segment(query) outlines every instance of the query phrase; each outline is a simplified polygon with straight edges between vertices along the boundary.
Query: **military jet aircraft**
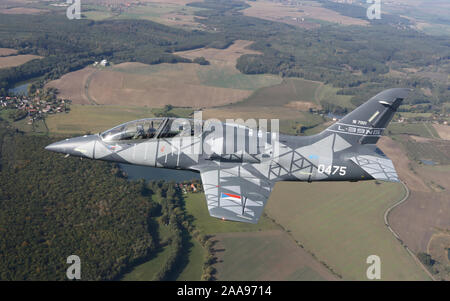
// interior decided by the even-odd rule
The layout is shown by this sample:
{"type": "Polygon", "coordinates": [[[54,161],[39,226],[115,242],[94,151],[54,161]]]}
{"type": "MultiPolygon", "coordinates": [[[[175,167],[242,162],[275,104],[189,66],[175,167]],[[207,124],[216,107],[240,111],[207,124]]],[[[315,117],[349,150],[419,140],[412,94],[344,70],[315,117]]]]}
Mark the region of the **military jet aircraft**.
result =
{"type": "Polygon", "coordinates": [[[252,223],[257,223],[276,181],[348,181],[379,180],[395,182],[399,181],[392,161],[375,145],[403,100],[410,93],[409,89],[396,88],[381,92],[318,134],[310,136],[294,136],[282,135],[261,127],[255,129],[235,123],[223,123],[216,120],[212,122],[193,119],[159,118],[149,118],[128,122],[98,134],[67,139],[49,145],[44,149],[70,155],[100,160],[164,168],[192,170],[200,173],[210,215],[220,219],[252,223]]]}

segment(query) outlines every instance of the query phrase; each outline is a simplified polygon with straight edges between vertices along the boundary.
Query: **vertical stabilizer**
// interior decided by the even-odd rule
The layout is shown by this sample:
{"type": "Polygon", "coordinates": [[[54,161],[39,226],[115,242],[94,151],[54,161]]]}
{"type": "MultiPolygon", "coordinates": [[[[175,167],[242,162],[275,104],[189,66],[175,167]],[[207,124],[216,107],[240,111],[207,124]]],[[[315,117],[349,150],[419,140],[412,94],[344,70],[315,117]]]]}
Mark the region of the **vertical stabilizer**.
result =
{"type": "Polygon", "coordinates": [[[398,88],[393,89],[384,90],[361,105],[328,128],[325,131],[341,133],[346,140],[352,144],[376,144],[379,138],[391,120],[396,111],[404,99],[408,96],[411,91],[410,89],[398,88]]]}

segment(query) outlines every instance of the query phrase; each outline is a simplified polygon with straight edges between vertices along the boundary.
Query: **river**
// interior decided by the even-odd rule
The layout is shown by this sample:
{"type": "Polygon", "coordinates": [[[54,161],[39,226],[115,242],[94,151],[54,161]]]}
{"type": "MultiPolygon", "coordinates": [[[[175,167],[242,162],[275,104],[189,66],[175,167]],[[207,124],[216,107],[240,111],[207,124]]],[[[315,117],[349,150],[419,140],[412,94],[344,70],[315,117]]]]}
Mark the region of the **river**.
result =
{"type": "Polygon", "coordinates": [[[8,90],[8,94],[9,93],[19,96],[19,95],[24,96],[28,96],[28,89],[29,83],[24,83],[8,90]]]}

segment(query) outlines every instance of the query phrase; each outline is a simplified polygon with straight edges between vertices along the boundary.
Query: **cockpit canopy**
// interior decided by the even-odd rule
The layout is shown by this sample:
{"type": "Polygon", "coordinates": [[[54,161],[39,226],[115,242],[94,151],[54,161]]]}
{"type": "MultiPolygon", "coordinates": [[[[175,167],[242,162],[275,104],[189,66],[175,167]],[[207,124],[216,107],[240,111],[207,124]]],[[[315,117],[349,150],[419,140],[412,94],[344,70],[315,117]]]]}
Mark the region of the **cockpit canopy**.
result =
{"type": "Polygon", "coordinates": [[[158,138],[185,137],[194,135],[194,123],[192,119],[174,118],[148,118],[146,119],[136,120],[122,124],[104,132],[101,135],[102,139],[108,142],[113,141],[140,140],[158,138]]]}

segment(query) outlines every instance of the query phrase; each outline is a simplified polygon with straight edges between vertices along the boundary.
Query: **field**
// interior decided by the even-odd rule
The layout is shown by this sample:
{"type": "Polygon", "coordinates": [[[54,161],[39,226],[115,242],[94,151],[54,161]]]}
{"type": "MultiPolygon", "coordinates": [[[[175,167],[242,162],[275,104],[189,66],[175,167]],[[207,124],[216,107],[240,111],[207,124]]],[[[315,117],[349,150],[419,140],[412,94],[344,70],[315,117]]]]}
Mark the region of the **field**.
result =
{"type": "Polygon", "coordinates": [[[278,183],[266,207],[266,212],[310,252],[314,253],[318,260],[323,261],[346,280],[366,280],[366,258],[373,254],[380,256],[382,264],[381,280],[426,280],[427,276],[419,267],[387,229],[383,221],[383,213],[389,206],[402,198],[404,192],[401,184],[378,184],[374,182],[346,183],[278,183]]]}
{"type": "Polygon", "coordinates": [[[38,14],[47,13],[50,11],[48,10],[40,9],[28,7],[12,7],[14,8],[10,8],[0,9],[0,14],[32,14],[30,15],[38,14]]]}
{"type": "Polygon", "coordinates": [[[8,56],[0,57],[0,68],[6,68],[18,66],[23,64],[29,61],[42,58],[42,57],[34,55],[11,55],[13,56],[8,56]]]}
{"type": "Polygon", "coordinates": [[[169,257],[170,251],[170,247],[168,246],[164,248],[151,259],[137,266],[131,271],[123,276],[121,280],[128,281],[149,281],[153,280],[156,274],[159,270],[165,263],[169,257]]]}
{"type": "Polygon", "coordinates": [[[72,134],[81,134],[89,132],[94,133],[100,132],[127,121],[155,116],[150,108],[129,107],[121,106],[102,106],[80,105],[70,105],[71,111],[67,114],[56,114],[48,116],[46,120],[47,125],[51,133],[58,133],[67,135],[72,134]]]}
{"type": "Polygon", "coordinates": [[[212,235],[217,242],[214,246],[215,253],[219,260],[215,266],[218,271],[217,278],[221,280],[332,280],[338,279],[321,264],[315,260],[312,256],[302,249],[283,231],[268,218],[264,214],[257,225],[228,221],[224,221],[210,217],[207,209],[205,197],[202,193],[186,195],[186,211],[194,218],[194,224],[201,233],[212,235]]]}
{"type": "Polygon", "coordinates": [[[236,40],[230,46],[225,49],[207,48],[202,48],[186,51],[175,52],[174,54],[181,56],[186,58],[193,59],[197,57],[203,57],[209,61],[214,61],[215,64],[222,64],[234,67],[238,58],[245,54],[260,54],[262,53],[252,50],[246,48],[254,42],[243,40],[236,40]]]}
{"type": "Polygon", "coordinates": [[[412,162],[408,159],[407,150],[403,145],[398,142],[398,136],[395,141],[389,137],[383,137],[378,141],[378,146],[394,163],[394,165],[400,178],[410,189],[420,191],[430,191],[428,186],[424,183],[420,176],[416,173],[414,171],[411,167],[412,162]]]}
{"type": "Polygon", "coordinates": [[[229,233],[219,234],[215,236],[219,241],[215,248],[221,250],[218,252],[219,262],[216,266],[218,273],[218,280],[232,280],[236,281],[261,280],[336,280],[338,279],[319,263],[309,254],[302,249],[290,238],[288,234],[280,230],[274,230],[270,231],[235,233],[229,233]]]}
{"type": "Polygon", "coordinates": [[[217,106],[238,102],[250,96],[253,91],[259,88],[280,83],[281,77],[270,75],[243,75],[234,66],[235,59],[248,51],[243,49],[249,44],[245,41],[239,41],[225,50],[215,50],[215,56],[210,65],[202,65],[188,63],[172,64],[149,65],[138,63],[125,63],[101,69],[90,67],[64,75],[61,79],[50,82],[46,86],[57,88],[60,92],[60,97],[70,99],[77,104],[110,104],[119,105],[146,106],[157,108],[169,104],[181,107],[191,106],[195,108],[217,106]]]}
{"type": "Polygon", "coordinates": [[[394,135],[403,134],[414,135],[429,138],[440,138],[435,128],[431,124],[421,123],[390,123],[387,129],[390,135],[394,135]]]}
{"type": "Polygon", "coordinates": [[[382,150],[392,159],[400,177],[406,184],[410,191],[410,196],[407,201],[392,210],[389,219],[391,226],[400,236],[407,246],[415,252],[422,252],[433,253],[431,257],[436,258],[436,252],[443,252],[429,247],[435,243],[433,237],[439,236],[441,232],[450,229],[450,199],[448,193],[450,186],[450,165],[428,165],[420,164],[415,160],[408,159],[415,158],[430,159],[437,163],[450,154],[448,141],[425,138],[426,142],[413,142],[409,136],[395,136],[395,141],[384,136],[379,144],[382,150]],[[437,145],[446,144],[441,150],[446,151],[446,155],[442,153],[435,154],[438,149],[437,145]]]}
{"type": "Polygon", "coordinates": [[[423,160],[427,160],[432,161],[436,164],[441,164],[443,165],[450,164],[450,142],[445,140],[432,139],[413,136],[401,135],[395,137],[396,140],[402,144],[407,151],[407,154],[410,159],[417,162],[423,160]]]}
{"type": "Polygon", "coordinates": [[[325,122],[324,118],[316,114],[309,113],[309,109],[320,109],[323,102],[336,103],[344,107],[353,108],[350,102],[350,97],[346,96],[336,95],[337,89],[330,87],[319,82],[306,80],[299,78],[286,78],[279,84],[261,88],[257,90],[245,100],[220,107],[210,108],[203,109],[203,116],[205,119],[210,118],[217,118],[221,120],[242,118],[244,120],[252,118],[257,119],[261,118],[266,119],[280,119],[280,131],[287,134],[298,134],[298,130],[303,126],[310,129],[305,132],[309,134],[320,132],[326,126],[318,127],[325,122]]]}
{"type": "Polygon", "coordinates": [[[434,234],[430,240],[427,249],[427,253],[431,255],[433,259],[439,263],[432,266],[439,271],[439,275],[442,280],[450,281],[450,273],[447,272],[450,268],[450,232],[446,232],[442,231],[442,232],[434,234]]]}
{"type": "MultiPolygon", "coordinates": [[[[450,222],[448,218],[450,214],[450,200],[448,194],[450,187],[450,169],[449,165],[439,165],[431,166],[420,164],[414,161],[409,161],[408,156],[420,156],[424,159],[431,157],[431,151],[436,151],[435,143],[444,143],[443,141],[435,140],[431,140],[427,143],[409,142],[407,145],[399,143],[408,137],[397,137],[395,142],[385,137],[379,145],[385,153],[393,160],[400,178],[404,181],[409,188],[411,193],[409,199],[404,203],[394,209],[390,215],[390,221],[393,228],[399,233],[401,238],[410,248],[416,252],[425,252],[430,239],[437,229],[446,229],[450,228],[450,222]],[[428,151],[423,149],[424,146],[428,146],[428,151]]],[[[445,157],[442,155],[435,155],[434,160],[441,160],[445,157]]],[[[445,149],[449,149],[448,144],[445,149]]]]}
{"type": "MultiPolygon", "coordinates": [[[[295,78],[282,79],[278,76],[270,75],[246,75],[241,73],[234,67],[238,57],[244,54],[255,52],[247,49],[251,41],[238,40],[226,49],[199,49],[176,53],[190,59],[200,56],[204,57],[212,64],[205,66],[194,64],[171,64],[149,65],[138,63],[125,63],[105,68],[90,67],[64,75],[61,79],[50,82],[47,86],[57,88],[60,92],[60,97],[73,100],[73,104],[111,104],[123,106],[141,106],[155,108],[160,108],[168,104],[181,107],[190,106],[203,109],[203,118],[235,119],[264,118],[268,119],[277,118],[281,120],[280,126],[283,132],[295,134],[301,126],[313,127],[325,122],[322,117],[308,113],[310,108],[315,109],[320,108],[323,101],[336,102],[345,107],[352,107],[348,96],[336,95],[336,89],[318,82],[295,78]]],[[[87,128],[72,123],[69,118],[68,125],[62,125],[68,132],[87,128]]],[[[62,132],[64,128],[55,129],[53,125],[49,124],[50,129],[62,132]]]]}
{"type": "Polygon", "coordinates": [[[390,219],[392,227],[397,231],[402,239],[410,248],[416,252],[426,252],[428,244],[433,234],[439,229],[450,229],[450,222],[448,218],[450,214],[450,202],[447,191],[439,192],[431,192],[413,191],[410,197],[406,203],[402,204],[391,213],[390,219]]]}
{"type": "Polygon", "coordinates": [[[313,19],[328,22],[337,23],[343,25],[368,25],[367,21],[360,19],[353,18],[341,15],[334,11],[322,7],[317,2],[309,1],[304,1],[300,2],[296,5],[288,4],[272,1],[247,1],[246,3],[252,6],[242,11],[245,15],[274,21],[286,23],[303,27],[312,26],[306,21],[309,19],[313,19]]]}
{"type": "Polygon", "coordinates": [[[57,88],[59,93],[58,95],[60,98],[69,99],[75,104],[94,104],[88,93],[89,84],[92,74],[98,70],[90,66],[86,68],[63,75],[61,78],[50,82],[45,87],[53,87],[57,88]]]}
{"type": "Polygon", "coordinates": [[[8,56],[13,55],[17,53],[17,50],[8,48],[0,48],[0,56],[8,56]]]}
{"type": "Polygon", "coordinates": [[[438,124],[433,124],[433,126],[437,132],[440,138],[446,140],[450,140],[450,126],[446,125],[438,124]]]}
{"type": "Polygon", "coordinates": [[[183,269],[179,274],[176,279],[178,281],[196,281],[201,279],[202,274],[202,270],[205,256],[205,251],[199,242],[194,239],[189,240],[192,244],[189,250],[187,256],[187,264],[183,268],[183,269]]]}
{"type": "Polygon", "coordinates": [[[317,101],[322,102],[326,102],[334,104],[350,110],[352,110],[356,107],[351,103],[351,96],[345,95],[338,95],[337,92],[339,89],[327,84],[327,85],[322,84],[318,88],[315,93],[315,97],[317,101]]]}
{"type": "Polygon", "coordinates": [[[308,103],[314,107],[319,107],[319,103],[315,96],[316,91],[321,84],[318,82],[310,81],[299,79],[285,79],[279,84],[259,89],[244,101],[233,106],[239,107],[243,106],[250,107],[273,106],[294,105],[298,102],[308,103]]]}
{"type": "Polygon", "coordinates": [[[193,1],[178,1],[170,0],[168,1],[160,0],[158,1],[141,1],[137,6],[135,2],[129,1],[115,2],[114,5],[115,10],[111,10],[111,4],[94,2],[92,1],[84,6],[85,11],[83,13],[85,18],[94,20],[117,19],[129,19],[148,20],[164,24],[169,26],[180,27],[201,30],[205,30],[204,26],[194,20],[194,12],[201,10],[200,8],[186,6],[186,4],[193,1]],[[120,10],[116,9],[120,6],[120,10]]]}

